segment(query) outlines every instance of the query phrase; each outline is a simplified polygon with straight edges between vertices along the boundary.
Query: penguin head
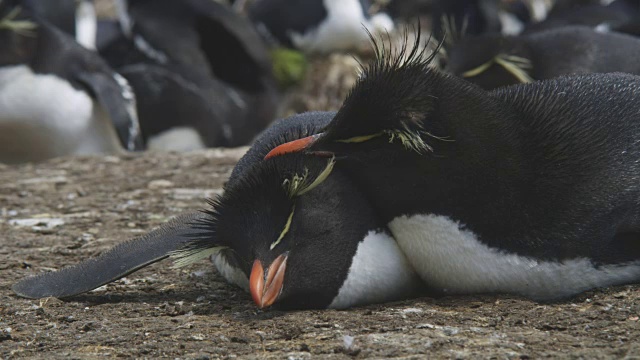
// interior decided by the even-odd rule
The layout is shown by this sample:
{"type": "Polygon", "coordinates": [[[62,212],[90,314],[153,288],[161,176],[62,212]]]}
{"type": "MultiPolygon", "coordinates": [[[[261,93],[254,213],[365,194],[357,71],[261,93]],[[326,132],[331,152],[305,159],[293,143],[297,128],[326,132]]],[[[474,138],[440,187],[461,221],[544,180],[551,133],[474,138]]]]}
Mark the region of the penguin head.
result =
{"type": "Polygon", "coordinates": [[[531,75],[532,65],[530,60],[532,55],[522,37],[500,35],[502,34],[484,34],[464,38],[447,50],[448,56],[446,70],[451,73],[477,85],[485,89],[492,89],[502,86],[530,82],[532,81],[531,75]]]}
{"type": "Polygon", "coordinates": [[[397,298],[413,287],[413,271],[399,251],[392,238],[385,234],[365,197],[347,179],[334,169],[334,159],[295,154],[288,154],[255,164],[225,189],[225,193],[213,202],[206,221],[198,225],[203,230],[201,236],[181,251],[183,260],[198,253],[207,254],[208,249],[224,249],[227,263],[236,265],[248,281],[249,290],[254,301],[259,308],[274,306],[287,309],[342,307],[397,298]],[[385,249],[374,256],[367,256],[370,262],[381,265],[354,269],[353,265],[361,244],[376,233],[378,238],[386,236],[385,249]],[[344,287],[353,271],[360,272],[359,281],[352,281],[344,287]]]}
{"type": "Polygon", "coordinates": [[[390,149],[394,151],[402,148],[406,150],[421,154],[429,152],[432,146],[425,140],[428,134],[436,135],[440,131],[438,121],[433,121],[437,113],[438,101],[437,93],[445,75],[436,72],[431,66],[437,50],[428,55],[423,54],[424,50],[418,36],[413,47],[406,43],[400,50],[395,52],[387,48],[384,43],[373,41],[376,58],[368,67],[364,68],[356,84],[349,93],[342,106],[323,132],[280,145],[267,154],[267,159],[281,154],[305,150],[316,155],[333,155],[352,154],[358,151],[367,151],[373,149],[390,149]]]}

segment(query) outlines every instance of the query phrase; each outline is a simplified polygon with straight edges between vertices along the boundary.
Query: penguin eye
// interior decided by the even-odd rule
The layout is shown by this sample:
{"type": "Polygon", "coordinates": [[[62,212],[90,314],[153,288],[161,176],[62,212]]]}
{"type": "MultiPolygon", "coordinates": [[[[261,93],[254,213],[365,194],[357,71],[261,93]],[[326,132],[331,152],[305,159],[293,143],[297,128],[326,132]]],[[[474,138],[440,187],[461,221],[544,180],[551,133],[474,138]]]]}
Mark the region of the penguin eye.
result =
{"type": "Polygon", "coordinates": [[[294,216],[295,205],[294,205],[291,210],[290,214],[285,224],[284,228],[280,234],[277,240],[270,245],[270,250],[272,250],[279,244],[290,229],[290,227],[292,222],[293,214],[294,216]]]}

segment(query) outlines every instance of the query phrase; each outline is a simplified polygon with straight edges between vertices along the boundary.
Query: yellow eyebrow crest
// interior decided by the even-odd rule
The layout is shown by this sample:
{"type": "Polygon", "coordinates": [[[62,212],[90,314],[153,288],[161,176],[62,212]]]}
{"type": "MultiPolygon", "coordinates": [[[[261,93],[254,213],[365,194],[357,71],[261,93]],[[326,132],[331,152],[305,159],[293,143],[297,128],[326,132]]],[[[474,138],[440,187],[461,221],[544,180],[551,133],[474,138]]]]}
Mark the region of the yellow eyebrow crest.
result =
{"type": "Polygon", "coordinates": [[[322,183],[331,173],[334,167],[335,163],[335,157],[332,157],[328,162],[326,167],[325,168],[312,183],[307,186],[298,193],[298,196],[302,195],[307,192],[310,191],[322,183]]]}
{"type": "Polygon", "coordinates": [[[31,21],[27,20],[15,20],[21,12],[21,7],[15,7],[4,17],[0,21],[0,29],[4,29],[15,32],[21,35],[26,36],[35,36],[35,31],[37,28],[37,24],[31,21]]]}
{"type": "Polygon", "coordinates": [[[359,136],[354,137],[342,140],[336,140],[336,142],[345,143],[359,143],[367,141],[380,136],[384,134],[382,132],[374,134],[359,136]]]}
{"type": "Polygon", "coordinates": [[[473,69],[467,71],[461,74],[461,76],[466,78],[470,77],[474,77],[479,75],[487,70],[494,63],[494,59],[491,59],[491,60],[473,69]]]}
{"type": "Polygon", "coordinates": [[[496,57],[495,62],[506,70],[517,79],[520,83],[526,83],[533,82],[533,78],[528,74],[527,70],[532,68],[531,62],[528,59],[516,56],[503,55],[496,57]]]}
{"type": "Polygon", "coordinates": [[[291,212],[285,224],[285,226],[283,230],[279,236],[277,240],[270,245],[270,250],[272,250],[281,242],[285,235],[289,232],[292,221],[293,216],[294,214],[295,206],[293,206],[291,210],[291,212]]]}
{"type": "Polygon", "coordinates": [[[528,74],[528,70],[532,69],[532,65],[530,60],[522,57],[511,55],[499,54],[494,58],[483,64],[475,68],[462,73],[461,76],[467,78],[477,76],[486,71],[491,65],[496,64],[502,67],[520,82],[523,83],[533,82],[533,78],[528,74]]]}

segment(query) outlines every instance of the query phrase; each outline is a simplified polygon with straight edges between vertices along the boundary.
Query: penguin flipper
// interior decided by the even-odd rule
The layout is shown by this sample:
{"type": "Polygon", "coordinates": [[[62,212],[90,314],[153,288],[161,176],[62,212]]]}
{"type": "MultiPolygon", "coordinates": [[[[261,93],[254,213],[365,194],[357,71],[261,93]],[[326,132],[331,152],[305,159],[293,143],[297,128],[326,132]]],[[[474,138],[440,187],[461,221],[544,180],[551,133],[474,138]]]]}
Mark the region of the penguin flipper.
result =
{"type": "Polygon", "coordinates": [[[34,299],[47,297],[66,298],[86,292],[108,283],[112,282],[151,264],[169,257],[171,252],[181,248],[197,234],[202,232],[198,228],[197,223],[207,216],[203,213],[195,212],[177,216],[159,228],[139,237],[120,244],[94,258],[86,260],[78,264],[66,267],[60,270],[29,277],[15,284],[12,289],[18,296],[34,299]]]}
{"type": "Polygon", "coordinates": [[[127,80],[119,74],[114,72],[110,74],[102,72],[84,72],[75,75],[76,80],[83,84],[94,95],[98,102],[102,105],[109,116],[115,128],[121,143],[126,150],[134,151],[143,149],[143,143],[136,108],[136,102],[134,93],[127,80]]]}

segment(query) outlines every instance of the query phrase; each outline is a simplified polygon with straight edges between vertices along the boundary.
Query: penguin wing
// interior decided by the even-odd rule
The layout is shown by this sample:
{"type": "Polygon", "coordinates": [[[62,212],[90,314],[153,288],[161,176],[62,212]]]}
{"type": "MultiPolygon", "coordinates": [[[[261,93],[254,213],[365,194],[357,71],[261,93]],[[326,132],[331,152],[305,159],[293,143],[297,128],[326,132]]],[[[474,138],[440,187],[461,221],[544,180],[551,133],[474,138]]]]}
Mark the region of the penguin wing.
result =
{"type": "Polygon", "coordinates": [[[31,299],[49,297],[66,298],[86,292],[121,278],[146,266],[169,257],[173,251],[180,249],[202,231],[198,229],[197,223],[206,217],[205,213],[197,212],[180,215],[171,220],[159,228],[139,237],[120,244],[96,257],[84,261],[78,264],[66,267],[58,271],[50,272],[26,278],[14,285],[12,289],[19,296],[31,299]]]}
{"type": "Polygon", "coordinates": [[[87,87],[97,100],[104,108],[113,123],[121,143],[125,149],[130,151],[143,150],[143,143],[136,108],[135,96],[126,79],[119,74],[114,72],[110,74],[103,72],[82,72],[74,75],[75,79],[87,87]]]}

